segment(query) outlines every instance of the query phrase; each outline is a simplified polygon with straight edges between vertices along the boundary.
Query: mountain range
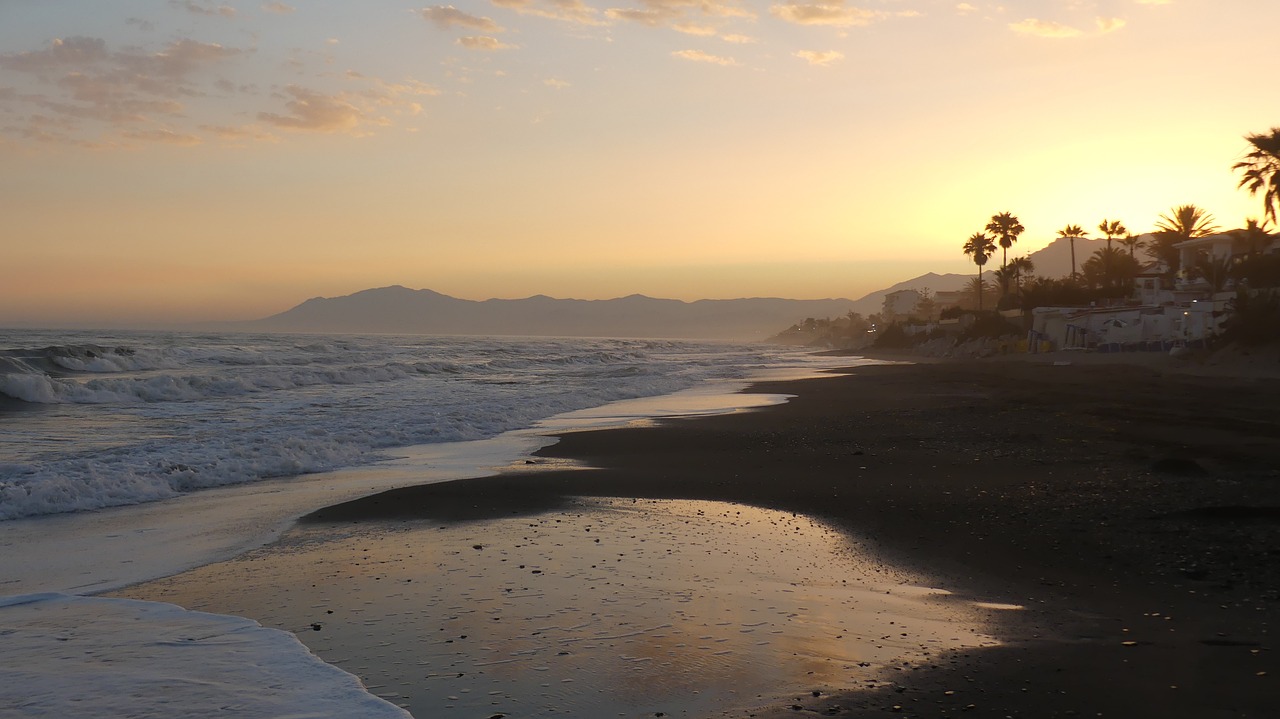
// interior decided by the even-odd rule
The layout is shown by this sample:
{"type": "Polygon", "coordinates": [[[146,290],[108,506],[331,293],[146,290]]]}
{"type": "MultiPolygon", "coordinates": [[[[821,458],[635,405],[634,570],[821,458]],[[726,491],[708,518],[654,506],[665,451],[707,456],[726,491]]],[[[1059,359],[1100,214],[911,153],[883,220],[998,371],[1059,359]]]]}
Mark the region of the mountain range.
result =
{"type": "MultiPolygon", "coordinates": [[[[928,273],[868,294],[859,300],[839,299],[799,300],[771,298],[684,301],[635,295],[607,300],[558,299],[542,295],[519,299],[464,300],[429,290],[395,286],[371,289],[335,298],[314,297],[282,313],[254,321],[227,323],[229,328],[247,331],[535,336],[622,337],[727,340],[761,340],[807,318],[837,317],[852,311],[867,315],[880,311],[885,294],[902,289],[960,290],[974,275],[928,273]]],[[[1070,249],[1066,240],[1057,240],[1045,248],[1030,254],[1038,275],[1054,277],[1070,274],[1070,249]]],[[[1076,255],[1078,264],[1100,245],[1102,240],[1076,240],[1076,255]]]]}
{"type": "Polygon", "coordinates": [[[257,331],[534,336],[597,337],[627,337],[754,340],[764,338],[807,317],[835,317],[851,311],[853,303],[846,299],[798,300],[772,298],[684,301],[634,295],[608,300],[557,299],[541,295],[520,299],[464,300],[428,290],[395,286],[366,290],[342,297],[310,299],[289,310],[267,318],[235,324],[234,329],[257,331]]]}

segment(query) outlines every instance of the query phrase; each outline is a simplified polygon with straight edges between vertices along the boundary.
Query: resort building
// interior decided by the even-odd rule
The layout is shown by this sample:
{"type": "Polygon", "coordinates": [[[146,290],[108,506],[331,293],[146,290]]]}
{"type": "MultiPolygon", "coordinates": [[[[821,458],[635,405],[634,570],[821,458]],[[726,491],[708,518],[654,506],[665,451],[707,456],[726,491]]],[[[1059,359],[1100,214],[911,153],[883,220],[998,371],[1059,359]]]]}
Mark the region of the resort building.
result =
{"type": "Polygon", "coordinates": [[[936,291],[933,296],[935,304],[938,308],[945,308],[957,306],[961,306],[966,303],[972,304],[973,292],[962,290],[955,290],[951,291],[936,291]]]}
{"type": "Polygon", "coordinates": [[[1162,261],[1145,264],[1135,278],[1133,293],[1126,303],[1103,307],[1041,307],[1033,310],[1027,344],[1029,349],[1116,351],[1167,351],[1175,347],[1200,346],[1222,331],[1236,294],[1229,270],[1236,259],[1249,253],[1280,253],[1280,237],[1262,235],[1262,246],[1249,247],[1241,232],[1228,232],[1189,240],[1176,244],[1182,269],[1171,281],[1169,269],[1162,261]]]}
{"type": "Polygon", "coordinates": [[[1040,307],[1032,311],[1032,327],[1029,333],[1029,347],[1040,348],[1046,343],[1054,350],[1091,350],[1105,352],[1134,351],[1167,351],[1175,347],[1198,346],[1219,332],[1227,304],[1226,300],[1196,300],[1184,305],[1106,307],[1102,308],[1040,307]]]}
{"type": "Polygon", "coordinates": [[[881,314],[882,320],[887,323],[896,318],[909,316],[915,309],[922,297],[921,293],[913,289],[906,289],[887,293],[884,298],[881,314]]]}

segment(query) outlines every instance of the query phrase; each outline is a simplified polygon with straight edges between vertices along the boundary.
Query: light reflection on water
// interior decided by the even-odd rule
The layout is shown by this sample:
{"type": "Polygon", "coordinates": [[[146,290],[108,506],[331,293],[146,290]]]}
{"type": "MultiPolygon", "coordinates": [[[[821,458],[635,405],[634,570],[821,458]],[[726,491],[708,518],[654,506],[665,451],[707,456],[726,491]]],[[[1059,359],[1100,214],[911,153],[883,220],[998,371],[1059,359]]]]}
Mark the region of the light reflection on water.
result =
{"type": "Polygon", "coordinates": [[[328,526],[293,531],[281,544],[129,591],[131,597],[174,602],[193,609],[248,616],[296,632],[319,656],[361,677],[372,690],[425,718],[451,707],[463,715],[653,716],[657,712],[709,713],[727,706],[748,706],[798,690],[846,688],[885,676],[887,668],[922,663],[948,649],[996,644],[965,605],[928,598],[938,592],[907,583],[909,578],[856,552],[844,534],[804,516],[716,502],[589,500],[568,511],[450,526],[427,522],[363,525],[341,536],[328,526]]]}

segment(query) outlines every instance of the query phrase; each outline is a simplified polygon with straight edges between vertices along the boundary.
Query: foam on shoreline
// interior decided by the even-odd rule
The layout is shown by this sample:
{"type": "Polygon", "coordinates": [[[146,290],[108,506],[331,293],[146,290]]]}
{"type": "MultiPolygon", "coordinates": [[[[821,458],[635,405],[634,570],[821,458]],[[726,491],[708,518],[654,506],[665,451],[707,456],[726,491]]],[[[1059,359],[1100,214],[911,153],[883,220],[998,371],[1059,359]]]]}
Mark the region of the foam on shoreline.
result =
{"type": "Polygon", "coordinates": [[[397,457],[373,465],[201,491],[170,500],[81,513],[44,516],[0,522],[0,589],[0,596],[52,591],[79,594],[101,593],[229,558],[272,541],[298,517],[316,509],[395,488],[491,475],[555,441],[548,434],[628,425],[669,417],[726,413],[786,401],[785,395],[741,394],[745,382],[717,382],[663,396],[615,402],[597,408],[554,416],[527,430],[512,431],[488,440],[419,445],[398,450],[397,457]]]}
{"type": "Polygon", "coordinates": [[[224,717],[230,712],[243,719],[358,717],[365,719],[408,719],[408,712],[367,692],[357,678],[318,659],[291,633],[263,627],[248,619],[189,611],[170,604],[123,599],[79,597],[52,593],[0,598],[0,635],[4,635],[4,652],[0,653],[0,705],[30,716],[179,717],[190,719],[224,717]]]}

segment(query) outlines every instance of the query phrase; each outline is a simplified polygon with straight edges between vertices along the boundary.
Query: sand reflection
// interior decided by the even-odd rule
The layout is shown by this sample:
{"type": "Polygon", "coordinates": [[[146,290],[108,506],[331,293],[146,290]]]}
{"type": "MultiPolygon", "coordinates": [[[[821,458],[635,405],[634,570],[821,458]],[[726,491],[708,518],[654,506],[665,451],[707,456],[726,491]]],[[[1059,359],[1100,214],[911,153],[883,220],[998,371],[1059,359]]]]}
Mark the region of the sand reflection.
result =
{"type": "Polygon", "coordinates": [[[248,616],[295,632],[321,657],[359,676],[377,693],[426,718],[454,708],[459,715],[584,716],[710,713],[728,706],[750,706],[799,689],[828,690],[877,684],[890,678],[889,670],[924,662],[949,648],[994,645],[972,610],[959,603],[933,600],[907,577],[858,553],[844,534],[804,516],[717,502],[590,499],[565,512],[456,525],[419,521],[357,525],[357,529],[310,526],[293,531],[278,545],[128,591],[128,596],[174,602],[189,608],[248,616]]]}

